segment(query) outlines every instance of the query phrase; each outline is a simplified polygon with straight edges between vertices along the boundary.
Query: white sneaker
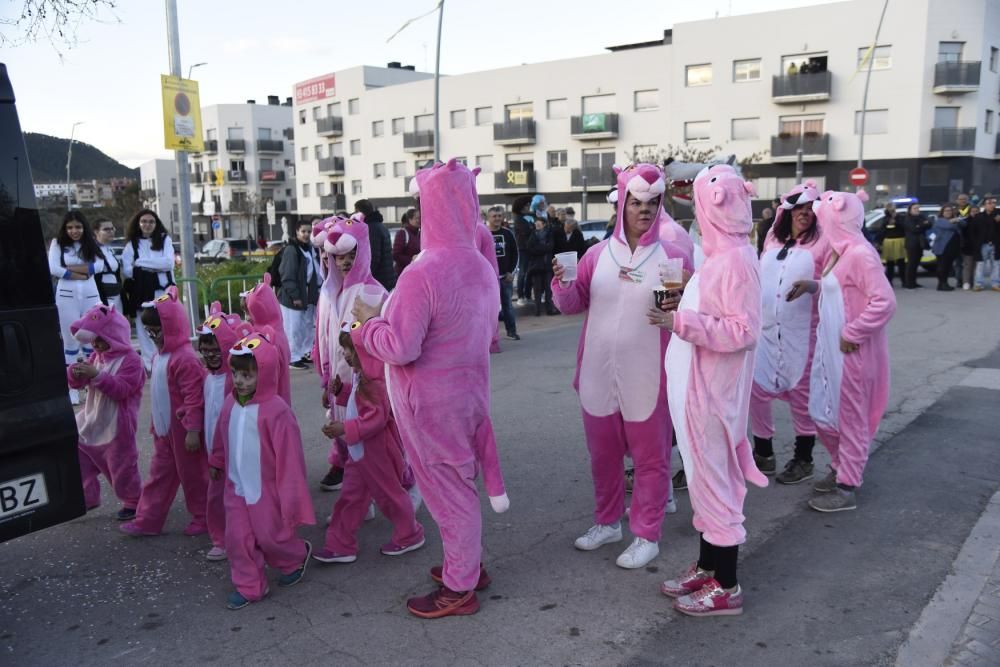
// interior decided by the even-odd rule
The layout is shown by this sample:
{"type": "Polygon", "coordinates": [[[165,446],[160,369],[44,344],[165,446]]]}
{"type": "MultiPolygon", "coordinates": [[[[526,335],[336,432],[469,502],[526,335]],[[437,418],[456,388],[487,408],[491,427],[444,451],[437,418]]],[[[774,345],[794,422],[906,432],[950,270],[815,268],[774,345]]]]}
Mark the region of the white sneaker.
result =
{"type": "Polygon", "coordinates": [[[371,502],[367,512],[364,519],[366,521],[370,521],[374,519],[376,515],[376,507],[374,503],[375,502],[371,502]]]}
{"type": "Polygon", "coordinates": [[[971,290],[971,284],[969,283],[964,283],[962,288],[964,291],[968,291],[971,290]]]}
{"type": "Polygon", "coordinates": [[[416,483],[415,483],[407,492],[410,499],[415,513],[419,510],[423,502],[422,495],[416,483]]]}
{"type": "Polygon", "coordinates": [[[206,556],[206,560],[215,562],[216,561],[221,561],[227,559],[227,555],[225,549],[217,546],[212,546],[212,548],[207,552],[206,556]]]}
{"type": "Polygon", "coordinates": [[[659,553],[658,544],[644,539],[640,537],[636,537],[631,544],[616,560],[616,564],[620,567],[627,569],[635,569],[642,568],[655,558],[659,553]]]}
{"type": "Polygon", "coordinates": [[[76,406],[80,405],[80,395],[79,390],[71,388],[69,391],[69,395],[72,405],[76,406]]]}
{"type": "Polygon", "coordinates": [[[597,524],[593,526],[583,535],[575,540],[574,546],[579,550],[590,551],[594,550],[604,545],[621,541],[622,537],[621,525],[619,523],[612,525],[603,525],[597,524]]]}
{"type": "Polygon", "coordinates": [[[678,509],[676,502],[674,498],[670,498],[667,502],[665,510],[665,514],[673,514],[677,513],[678,509]]]}
{"type": "Polygon", "coordinates": [[[517,305],[520,306],[524,306],[528,305],[529,302],[524,298],[521,298],[517,299],[517,305]]]}

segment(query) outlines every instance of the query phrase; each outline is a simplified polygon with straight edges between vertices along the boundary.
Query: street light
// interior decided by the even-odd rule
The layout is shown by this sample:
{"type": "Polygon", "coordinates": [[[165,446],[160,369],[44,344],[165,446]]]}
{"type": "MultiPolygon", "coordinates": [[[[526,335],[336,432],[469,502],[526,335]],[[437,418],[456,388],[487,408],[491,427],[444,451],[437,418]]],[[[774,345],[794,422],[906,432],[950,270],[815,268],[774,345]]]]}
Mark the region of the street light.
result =
{"type": "Polygon", "coordinates": [[[188,76],[187,78],[190,80],[193,69],[197,68],[198,67],[204,66],[208,64],[207,62],[201,62],[194,64],[189,67],[188,76]]]}
{"type": "Polygon", "coordinates": [[[78,121],[73,124],[71,131],[71,135],[68,148],[66,171],[66,191],[67,211],[69,211],[71,207],[70,173],[71,160],[72,154],[72,149],[75,133],[75,128],[79,125],[84,124],[84,121],[78,121]]]}

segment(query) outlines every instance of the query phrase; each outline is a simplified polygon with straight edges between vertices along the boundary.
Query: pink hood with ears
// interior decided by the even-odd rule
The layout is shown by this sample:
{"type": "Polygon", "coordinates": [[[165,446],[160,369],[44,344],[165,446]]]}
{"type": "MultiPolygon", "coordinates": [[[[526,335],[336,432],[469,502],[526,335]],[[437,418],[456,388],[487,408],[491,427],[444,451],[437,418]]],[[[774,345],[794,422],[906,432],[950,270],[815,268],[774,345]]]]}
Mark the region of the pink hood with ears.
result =
{"type": "Polygon", "coordinates": [[[222,368],[228,373],[228,367],[230,348],[239,340],[250,334],[253,330],[250,324],[246,322],[237,314],[227,314],[223,312],[219,300],[211,304],[209,316],[197,330],[198,335],[212,334],[216,339],[221,352],[222,368]]]}
{"type": "Polygon", "coordinates": [[[755,192],[752,184],[742,179],[732,166],[721,164],[704,169],[698,174],[693,185],[695,213],[702,239],[702,244],[706,257],[716,252],[749,244],[748,238],[752,225],[751,195],[755,192]]]}
{"type": "Polygon", "coordinates": [[[154,300],[153,304],[156,309],[161,321],[164,344],[162,352],[171,353],[184,346],[190,346],[190,325],[185,307],[179,299],[177,287],[172,285],[166,288],[165,294],[154,300]]]}
{"type": "Polygon", "coordinates": [[[281,369],[280,350],[275,341],[275,332],[270,326],[257,327],[248,335],[235,342],[229,349],[229,356],[253,356],[257,366],[257,386],[253,397],[250,402],[260,404],[277,395],[277,386],[281,369]]]}
{"type": "Polygon", "coordinates": [[[131,328],[128,320],[111,306],[97,305],[88,310],[80,319],[71,324],[70,330],[74,337],[86,345],[92,345],[95,338],[99,337],[109,345],[110,349],[106,352],[98,353],[101,358],[112,359],[121,356],[131,350],[131,328]]]}
{"type": "Polygon", "coordinates": [[[312,240],[314,246],[321,249],[326,254],[324,289],[332,290],[333,294],[339,294],[341,290],[360,284],[377,284],[371,273],[371,252],[368,227],[362,214],[357,213],[349,218],[335,216],[324,220],[314,228],[312,240]],[[346,276],[342,277],[334,264],[334,256],[346,254],[352,251],[356,251],[354,263],[346,276]]]}
{"type": "Polygon", "coordinates": [[[790,211],[796,206],[807,203],[814,202],[819,199],[820,195],[814,180],[808,180],[795,186],[787,193],[780,196],[781,203],[775,212],[775,217],[769,235],[779,224],[786,212],[790,211]]]}
{"type": "Polygon", "coordinates": [[[480,212],[475,182],[480,167],[471,170],[453,158],[446,163],[441,163],[418,171],[413,180],[416,186],[411,188],[419,197],[422,217],[421,228],[421,252],[443,248],[474,248],[475,226],[480,221],[480,212]]]}
{"type": "Polygon", "coordinates": [[[617,176],[617,219],[613,234],[614,238],[624,243],[628,243],[624,231],[624,216],[628,192],[643,202],[659,197],[660,201],[656,217],[650,228],[639,240],[639,246],[647,246],[656,242],[660,237],[660,229],[668,217],[663,207],[663,199],[666,189],[663,173],[656,165],[641,163],[622,168],[615,165],[614,169],[617,176]]]}
{"type": "Polygon", "coordinates": [[[248,313],[254,327],[265,326],[280,328],[282,324],[282,319],[279,302],[271,285],[271,276],[268,272],[263,274],[262,281],[253,287],[246,295],[246,304],[248,313]]]}
{"type": "Polygon", "coordinates": [[[842,256],[851,245],[868,243],[862,232],[864,217],[864,203],[868,198],[864,191],[860,191],[856,194],[836,191],[826,191],[812,204],[821,233],[825,235],[836,252],[842,256]]]}

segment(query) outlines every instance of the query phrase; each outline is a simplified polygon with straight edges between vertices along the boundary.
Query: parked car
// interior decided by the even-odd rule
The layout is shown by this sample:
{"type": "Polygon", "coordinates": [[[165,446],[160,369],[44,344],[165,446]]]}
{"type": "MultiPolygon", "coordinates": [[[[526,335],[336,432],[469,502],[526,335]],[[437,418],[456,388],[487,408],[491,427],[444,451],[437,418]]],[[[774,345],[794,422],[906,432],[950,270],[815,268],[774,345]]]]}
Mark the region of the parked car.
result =
{"type": "Polygon", "coordinates": [[[597,220],[585,220],[578,223],[585,240],[589,241],[593,238],[599,241],[603,239],[606,233],[608,223],[608,219],[599,219],[597,220]]]}
{"type": "Polygon", "coordinates": [[[240,258],[251,255],[257,248],[256,242],[248,239],[225,238],[227,239],[214,239],[207,242],[195,256],[196,261],[209,262],[220,262],[240,258]]]}
{"type": "MultiPolygon", "coordinates": [[[[885,216],[884,209],[880,208],[868,212],[865,216],[864,225],[869,238],[881,236],[885,222],[885,216]]],[[[926,272],[933,273],[936,267],[936,256],[928,249],[933,243],[935,236],[933,231],[926,232],[927,239],[921,260],[921,266],[926,272]]],[[[920,211],[932,225],[936,219],[941,206],[928,204],[920,204],[920,211]]],[[[897,215],[905,216],[908,207],[914,200],[907,198],[902,198],[891,201],[897,208],[897,215]]]]}

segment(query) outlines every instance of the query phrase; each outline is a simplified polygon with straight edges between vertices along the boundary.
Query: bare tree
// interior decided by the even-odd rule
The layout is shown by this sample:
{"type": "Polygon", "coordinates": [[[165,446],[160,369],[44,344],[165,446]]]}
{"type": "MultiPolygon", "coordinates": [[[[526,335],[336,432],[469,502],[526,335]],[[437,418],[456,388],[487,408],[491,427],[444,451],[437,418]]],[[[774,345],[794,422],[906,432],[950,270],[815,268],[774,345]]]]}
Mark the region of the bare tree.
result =
{"type": "MultiPolygon", "coordinates": [[[[0,47],[14,47],[47,39],[61,57],[61,47],[72,48],[78,43],[77,33],[81,25],[86,22],[120,22],[114,12],[117,6],[117,0],[20,0],[21,8],[19,12],[13,11],[10,15],[0,17],[0,47]]],[[[17,4],[13,0],[8,4],[17,4]]]]}
{"type": "Polygon", "coordinates": [[[244,238],[255,240],[259,234],[259,216],[263,204],[259,196],[256,192],[250,190],[245,193],[245,196],[238,199],[233,200],[232,211],[240,214],[244,216],[246,220],[245,228],[246,232],[244,238]]]}

